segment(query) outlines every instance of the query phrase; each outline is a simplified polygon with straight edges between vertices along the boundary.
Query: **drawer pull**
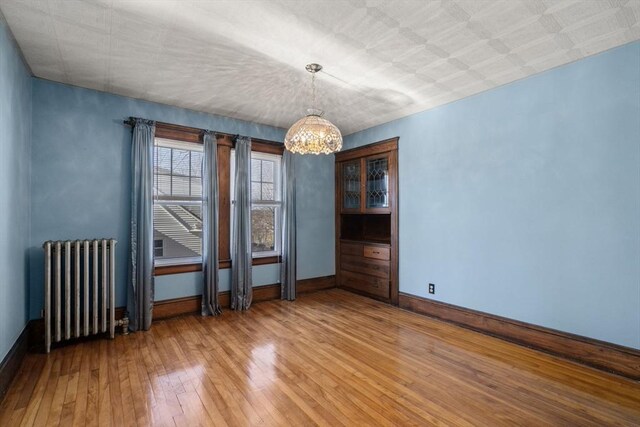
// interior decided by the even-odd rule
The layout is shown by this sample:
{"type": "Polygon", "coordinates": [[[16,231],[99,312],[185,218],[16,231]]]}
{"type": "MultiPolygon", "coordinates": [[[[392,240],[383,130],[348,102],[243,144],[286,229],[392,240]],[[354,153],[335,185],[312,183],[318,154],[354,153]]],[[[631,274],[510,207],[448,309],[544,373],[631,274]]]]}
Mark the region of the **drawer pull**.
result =
{"type": "Polygon", "coordinates": [[[369,247],[365,246],[363,249],[363,253],[364,257],[366,257],[383,260],[390,260],[390,248],[373,247],[369,247]]]}

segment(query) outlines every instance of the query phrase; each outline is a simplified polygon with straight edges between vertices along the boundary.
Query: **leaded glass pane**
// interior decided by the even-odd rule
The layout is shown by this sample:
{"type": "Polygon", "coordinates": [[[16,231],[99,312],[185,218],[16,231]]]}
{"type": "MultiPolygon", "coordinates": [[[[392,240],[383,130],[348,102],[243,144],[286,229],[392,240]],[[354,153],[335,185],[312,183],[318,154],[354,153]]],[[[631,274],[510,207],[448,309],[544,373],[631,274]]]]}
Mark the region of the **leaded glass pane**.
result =
{"type": "Polygon", "coordinates": [[[389,207],[388,190],[388,177],[389,173],[388,168],[388,159],[385,157],[381,158],[367,160],[366,202],[366,208],[385,208],[389,207]]]}
{"type": "Polygon", "coordinates": [[[347,209],[356,209],[360,207],[360,194],[361,190],[360,185],[360,161],[356,161],[343,164],[343,169],[342,173],[343,177],[343,207],[347,209]]]}

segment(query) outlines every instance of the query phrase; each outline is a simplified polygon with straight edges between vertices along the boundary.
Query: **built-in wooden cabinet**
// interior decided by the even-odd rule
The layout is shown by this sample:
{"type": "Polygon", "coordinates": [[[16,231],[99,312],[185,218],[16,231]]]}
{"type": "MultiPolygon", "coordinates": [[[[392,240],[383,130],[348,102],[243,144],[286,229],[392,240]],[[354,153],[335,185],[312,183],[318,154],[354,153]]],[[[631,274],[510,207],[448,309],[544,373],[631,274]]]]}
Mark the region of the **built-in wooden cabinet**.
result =
{"type": "Polygon", "coordinates": [[[398,137],[336,154],[336,273],[338,286],[362,294],[394,304],[398,303],[398,218],[397,149],[398,137]]]}

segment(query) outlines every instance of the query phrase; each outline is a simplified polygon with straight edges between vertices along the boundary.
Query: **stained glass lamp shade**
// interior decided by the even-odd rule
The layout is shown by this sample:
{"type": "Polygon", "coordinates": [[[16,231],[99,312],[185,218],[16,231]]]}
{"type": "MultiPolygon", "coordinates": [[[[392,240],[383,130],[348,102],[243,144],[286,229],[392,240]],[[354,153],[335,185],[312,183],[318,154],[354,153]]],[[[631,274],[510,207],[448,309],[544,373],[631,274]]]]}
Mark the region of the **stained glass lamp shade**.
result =
{"type": "MultiPolygon", "coordinates": [[[[341,150],[343,141],[341,133],[338,128],[329,121],[322,117],[323,111],[313,108],[306,111],[307,115],[293,124],[285,136],[285,145],[286,149],[294,153],[305,154],[330,154],[341,150]]],[[[312,105],[315,104],[315,74],[323,68],[318,64],[310,64],[305,67],[312,75],[312,105]]]]}
{"type": "Polygon", "coordinates": [[[293,124],[287,133],[285,139],[285,145],[286,149],[294,153],[305,154],[329,154],[341,150],[343,141],[341,133],[338,128],[329,121],[321,117],[320,111],[310,109],[307,115],[293,124]]]}

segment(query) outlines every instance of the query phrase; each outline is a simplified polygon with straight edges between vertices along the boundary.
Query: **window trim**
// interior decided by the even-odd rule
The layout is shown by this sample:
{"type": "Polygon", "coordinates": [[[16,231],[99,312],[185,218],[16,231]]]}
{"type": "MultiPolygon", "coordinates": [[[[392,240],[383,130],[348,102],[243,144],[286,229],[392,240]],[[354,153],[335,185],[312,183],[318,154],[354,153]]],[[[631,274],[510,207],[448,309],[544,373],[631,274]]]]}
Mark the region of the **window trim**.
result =
{"type": "Polygon", "coordinates": [[[154,276],[170,275],[175,274],[180,274],[184,273],[202,271],[202,263],[194,263],[190,264],[184,264],[162,265],[154,265],[154,276]]]}
{"type": "Polygon", "coordinates": [[[201,257],[176,257],[172,258],[167,258],[155,261],[154,262],[155,267],[180,266],[185,265],[189,265],[202,264],[201,257]]]}

